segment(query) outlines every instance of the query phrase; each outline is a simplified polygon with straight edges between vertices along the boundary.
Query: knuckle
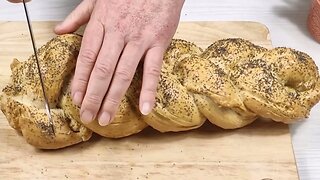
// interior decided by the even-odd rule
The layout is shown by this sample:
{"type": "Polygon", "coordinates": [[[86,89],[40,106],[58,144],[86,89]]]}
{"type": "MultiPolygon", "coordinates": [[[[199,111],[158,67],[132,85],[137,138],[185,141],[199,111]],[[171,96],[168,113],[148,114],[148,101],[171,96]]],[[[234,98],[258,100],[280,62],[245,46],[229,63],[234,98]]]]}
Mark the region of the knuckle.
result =
{"type": "Polygon", "coordinates": [[[96,54],[93,50],[89,49],[84,49],[81,53],[79,61],[81,61],[79,62],[85,65],[90,65],[94,64],[96,56],[96,54]]]}
{"type": "Polygon", "coordinates": [[[146,74],[147,76],[151,76],[158,79],[161,73],[161,68],[156,67],[152,66],[154,67],[150,67],[146,69],[146,74]]]}
{"type": "Polygon", "coordinates": [[[105,103],[111,105],[112,107],[116,107],[120,102],[119,100],[113,98],[107,97],[105,101],[105,103]]]}
{"type": "Polygon", "coordinates": [[[142,37],[142,34],[140,33],[133,33],[128,37],[127,42],[128,40],[128,45],[136,47],[139,47],[143,45],[144,41],[142,37]]]}
{"type": "Polygon", "coordinates": [[[139,48],[143,47],[144,43],[141,39],[140,41],[140,37],[133,37],[133,39],[130,43],[131,46],[139,48]]]}
{"type": "Polygon", "coordinates": [[[78,77],[74,79],[74,83],[72,84],[76,87],[78,87],[81,86],[79,87],[86,86],[88,82],[88,80],[84,74],[80,74],[77,76],[78,77]]]}
{"type": "Polygon", "coordinates": [[[85,102],[91,106],[95,106],[94,107],[100,104],[102,100],[102,97],[99,96],[95,94],[89,94],[89,95],[85,97],[85,102]]]}
{"type": "Polygon", "coordinates": [[[94,71],[95,78],[99,79],[103,79],[102,80],[107,78],[111,76],[112,76],[113,72],[111,66],[106,63],[99,63],[95,66],[94,71]]]}
{"type": "Polygon", "coordinates": [[[143,42],[141,41],[139,36],[134,36],[133,38],[132,36],[132,40],[131,43],[130,41],[131,45],[138,47],[142,46],[143,42]]]}
{"type": "Polygon", "coordinates": [[[124,69],[117,71],[115,74],[115,78],[116,78],[126,83],[131,81],[132,77],[131,73],[130,72],[130,71],[124,69]]]}
{"type": "Polygon", "coordinates": [[[84,91],[86,89],[88,82],[88,80],[84,77],[86,76],[80,75],[79,75],[75,78],[74,78],[71,84],[71,87],[73,91],[84,91]]]}

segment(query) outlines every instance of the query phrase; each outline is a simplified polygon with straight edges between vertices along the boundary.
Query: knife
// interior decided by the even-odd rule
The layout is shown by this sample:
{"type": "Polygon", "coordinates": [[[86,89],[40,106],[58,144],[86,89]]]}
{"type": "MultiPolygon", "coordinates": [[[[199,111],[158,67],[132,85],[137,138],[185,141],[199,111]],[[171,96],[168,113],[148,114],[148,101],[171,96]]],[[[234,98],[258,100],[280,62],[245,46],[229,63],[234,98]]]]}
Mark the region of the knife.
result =
{"type": "Polygon", "coordinates": [[[51,133],[49,133],[55,135],[54,131],[54,127],[53,122],[51,115],[51,112],[50,107],[48,101],[47,94],[46,96],[45,88],[40,67],[39,62],[39,60],[36,51],[36,47],[34,38],[31,24],[29,18],[28,10],[27,9],[25,0],[23,0],[23,4],[26,17],[29,31],[31,38],[33,49],[36,61],[36,63],[40,80],[40,82],[42,90],[43,95],[45,102],[44,101],[45,105],[46,112],[49,122],[50,127],[51,129],[51,133]]]}

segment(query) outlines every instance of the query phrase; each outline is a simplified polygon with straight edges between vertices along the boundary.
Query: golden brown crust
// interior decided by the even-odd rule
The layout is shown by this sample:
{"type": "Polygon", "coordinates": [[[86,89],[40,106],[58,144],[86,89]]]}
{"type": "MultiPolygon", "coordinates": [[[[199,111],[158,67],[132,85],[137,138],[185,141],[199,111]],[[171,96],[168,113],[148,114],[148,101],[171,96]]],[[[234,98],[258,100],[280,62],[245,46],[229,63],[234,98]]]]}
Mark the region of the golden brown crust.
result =
{"type": "Polygon", "coordinates": [[[288,48],[275,48],[264,53],[262,56],[245,61],[238,64],[232,74],[232,77],[235,83],[241,90],[244,97],[244,102],[247,107],[260,116],[282,122],[288,123],[296,121],[296,120],[308,117],[310,109],[320,100],[319,85],[319,76],[317,67],[311,57],[301,52],[288,48]]]}
{"type": "Polygon", "coordinates": [[[77,121],[67,118],[62,110],[54,109],[52,111],[52,117],[54,124],[54,128],[55,132],[53,133],[50,126],[45,109],[42,109],[33,105],[32,101],[28,102],[25,97],[21,96],[9,97],[11,96],[1,96],[1,109],[6,116],[9,122],[10,126],[20,132],[24,137],[28,143],[38,148],[45,149],[55,149],[62,148],[73,145],[79,143],[83,141],[87,141],[91,136],[92,132],[88,129],[81,126],[77,121]]]}
{"type": "Polygon", "coordinates": [[[83,126],[74,119],[67,118],[63,111],[57,105],[62,87],[64,82],[74,69],[78,52],[80,47],[81,37],[76,35],[64,35],[53,39],[39,49],[37,53],[39,57],[39,63],[43,76],[50,106],[52,110],[52,116],[54,124],[54,134],[52,131],[44,108],[44,104],[40,81],[34,57],[32,55],[27,61],[21,62],[15,58],[10,66],[12,71],[11,82],[4,88],[0,97],[1,109],[8,120],[11,127],[22,133],[28,143],[38,148],[45,149],[57,149],[72,145],[87,140],[91,137],[92,132],[83,126]]]}
{"type": "Polygon", "coordinates": [[[49,130],[45,113],[37,74],[33,57],[22,63],[15,59],[11,65],[12,73],[12,82],[3,89],[3,93],[0,97],[1,109],[6,116],[11,127],[21,132],[28,142],[38,148],[52,149],[64,147],[88,140],[93,132],[109,138],[119,138],[138,133],[149,125],[160,132],[176,131],[184,131],[200,127],[207,119],[213,124],[226,129],[234,129],[248,125],[260,117],[266,118],[285,123],[291,123],[308,116],[311,109],[320,99],[320,85],[318,69],[311,57],[304,53],[293,49],[281,47],[268,50],[243,39],[237,38],[223,39],[215,42],[204,50],[189,41],[173,39],[165,54],[159,84],[157,90],[155,106],[150,114],[145,116],[139,113],[139,96],[142,82],[143,66],[139,65],[132,82],[122,102],[114,120],[109,126],[101,127],[96,120],[89,124],[84,124],[80,121],[79,108],[72,103],[70,92],[70,80],[73,74],[77,55],[80,47],[81,37],[70,34],[57,37],[50,41],[38,51],[40,59],[44,62],[42,66],[45,74],[46,87],[49,93],[49,98],[53,111],[56,133],[54,138],[49,130]]]}
{"type": "Polygon", "coordinates": [[[179,63],[175,71],[181,79],[182,84],[188,91],[193,93],[194,99],[199,110],[209,121],[216,125],[226,129],[230,129],[242,127],[252,122],[256,119],[256,115],[248,111],[242,102],[241,97],[237,90],[234,86],[227,73],[228,71],[219,64],[223,61],[215,61],[205,60],[197,56],[193,56],[185,59],[179,63]],[[247,118],[241,118],[241,116],[247,116],[247,118]],[[241,113],[239,116],[237,112],[241,113]]]}
{"type": "MultiPolygon", "coordinates": [[[[56,106],[58,97],[60,96],[60,90],[64,82],[65,77],[67,77],[73,70],[76,64],[76,60],[80,47],[81,41],[81,37],[76,35],[62,35],[64,36],[59,36],[51,40],[46,44],[40,48],[37,52],[39,59],[40,68],[43,76],[45,89],[47,93],[48,99],[51,106],[56,106]]],[[[15,93],[20,93],[41,101],[43,100],[42,90],[40,84],[37,68],[34,55],[32,55],[28,60],[22,63],[20,63],[16,58],[11,65],[12,71],[12,80],[14,87],[15,93]]]]}
{"type": "MultiPolygon", "coordinates": [[[[148,126],[142,119],[141,115],[135,108],[128,100],[126,96],[122,100],[118,110],[113,121],[107,126],[100,126],[97,120],[95,120],[88,124],[83,124],[84,126],[98,134],[105,137],[110,138],[119,138],[128,136],[134,134],[138,133],[148,126]]],[[[59,106],[63,109],[65,113],[70,119],[74,119],[81,123],[80,118],[80,113],[79,115],[80,108],[73,104],[70,93],[70,82],[66,87],[63,93],[59,102],[59,106]]]]}
{"type": "MultiPolygon", "coordinates": [[[[187,89],[182,85],[177,74],[175,74],[175,66],[182,60],[196,54],[200,54],[203,50],[194,44],[184,40],[174,39],[171,43],[164,56],[164,60],[159,83],[157,90],[155,107],[149,115],[143,116],[143,120],[149,125],[160,132],[177,131],[184,131],[194,129],[200,127],[206,120],[199,110],[194,100],[192,93],[189,93],[187,89]]],[[[131,100],[138,108],[139,96],[142,80],[142,66],[139,66],[131,85],[127,93],[129,100],[131,100]]]]}

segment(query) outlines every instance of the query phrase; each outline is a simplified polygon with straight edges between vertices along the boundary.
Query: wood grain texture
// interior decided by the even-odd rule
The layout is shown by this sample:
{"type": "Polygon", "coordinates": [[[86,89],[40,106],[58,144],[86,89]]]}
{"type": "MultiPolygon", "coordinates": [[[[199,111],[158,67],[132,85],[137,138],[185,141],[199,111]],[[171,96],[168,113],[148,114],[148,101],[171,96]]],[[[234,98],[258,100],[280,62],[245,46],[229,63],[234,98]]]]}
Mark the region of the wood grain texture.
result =
{"type": "MultiPolygon", "coordinates": [[[[167,133],[163,134],[148,128],[141,133],[130,137],[116,140],[101,138],[97,136],[87,142],[56,151],[44,151],[36,150],[25,142],[9,125],[1,112],[0,117],[0,179],[24,179],[28,178],[39,179],[78,179],[82,178],[99,179],[176,179],[262,179],[266,178],[275,179],[298,179],[288,126],[281,123],[258,121],[247,127],[236,130],[223,130],[208,124],[196,130],[180,133],[167,133]]],[[[185,22],[180,24],[175,37],[192,41],[204,48],[213,41],[223,38],[234,37],[241,37],[266,47],[271,47],[268,29],[262,24],[251,22],[197,22],[189,23],[185,22]]],[[[31,44],[25,22],[0,22],[0,89],[4,87],[10,76],[9,66],[13,58],[24,60],[32,54],[31,44]]],[[[33,25],[36,40],[39,47],[53,37],[52,28],[55,22],[39,22],[33,25]]]]}

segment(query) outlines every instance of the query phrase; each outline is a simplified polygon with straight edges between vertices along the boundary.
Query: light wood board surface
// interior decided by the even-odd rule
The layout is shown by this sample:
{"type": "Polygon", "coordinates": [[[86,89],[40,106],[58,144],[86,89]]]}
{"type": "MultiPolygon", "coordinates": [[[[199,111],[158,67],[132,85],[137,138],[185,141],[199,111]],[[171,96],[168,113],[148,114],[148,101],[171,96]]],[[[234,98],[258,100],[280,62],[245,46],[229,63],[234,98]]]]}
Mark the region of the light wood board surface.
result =
{"type": "MultiPolygon", "coordinates": [[[[298,179],[295,161],[288,126],[280,123],[258,121],[247,127],[236,130],[223,130],[206,123],[201,129],[180,133],[168,133],[162,134],[149,128],[134,136],[116,140],[94,137],[90,141],[57,151],[39,151],[27,144],[8,124],[4,116],[0,112],[0,179],[10,179],[14,178],[21,179],[47,179],[51,178],[66,179],[94,178],[111,179],[199,179],[298,179]]],[[[180,24],[175,37],[192,41],[202,47],[206,47],[212,42],[221,38],[236,37],[241,37],[263,46],[271,48],[271,42],[268,29],[262,24],[251,22],[185,22],[180,24]]],[[[0,89],[4,87],[10,76],[10,70],[9,65],[14,57],[24,61],[32,52],[32,48],[26,22],[0,22],[0,89]]],[[[37,22],[33,26],[38,48],[54,36],[52,29],[54,22],[37,22]]]]}

